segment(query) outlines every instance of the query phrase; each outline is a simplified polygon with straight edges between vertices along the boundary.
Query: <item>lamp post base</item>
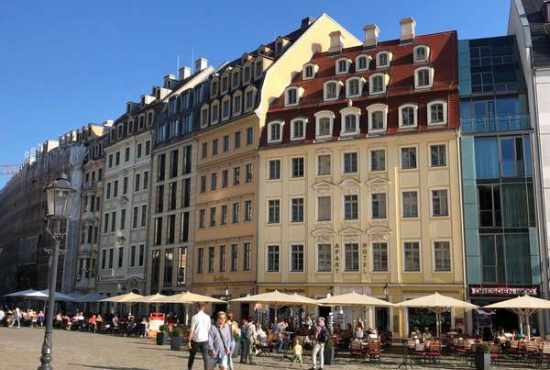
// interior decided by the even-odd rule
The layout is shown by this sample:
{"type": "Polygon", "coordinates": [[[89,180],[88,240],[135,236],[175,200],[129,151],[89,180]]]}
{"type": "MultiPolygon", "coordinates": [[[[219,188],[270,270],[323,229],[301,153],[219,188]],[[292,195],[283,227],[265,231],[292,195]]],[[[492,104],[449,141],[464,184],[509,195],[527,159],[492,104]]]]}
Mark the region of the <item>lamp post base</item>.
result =
{"type": "Polygon", "coordinates": [[[37,370],[53,370],[53,367],[51,366],[52,358],[52,334],[50,330],[46,330],[42,347],[42,354],[40,360],[41,364],[37,370]]]}

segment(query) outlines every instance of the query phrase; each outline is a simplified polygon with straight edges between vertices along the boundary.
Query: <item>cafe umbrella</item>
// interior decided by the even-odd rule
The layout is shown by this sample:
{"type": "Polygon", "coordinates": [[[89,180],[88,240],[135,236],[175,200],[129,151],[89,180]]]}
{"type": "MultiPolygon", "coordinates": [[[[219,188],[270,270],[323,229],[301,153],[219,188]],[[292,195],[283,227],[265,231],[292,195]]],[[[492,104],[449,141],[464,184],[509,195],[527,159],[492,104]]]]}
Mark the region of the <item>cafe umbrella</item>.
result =
{"type": "Polygon", "coordinates": [[[129,304],[130,308],[130,314],[131,312],[131,306],[133,302],[132,302],[134,299],[143,297],[142,295],[131,292],[127,293],[116,296],[110,297],[103,299],[99,300],[99,302],[122,303],[121,304],[125,303],[129,304]]]}
{"type": "Polygon", "coordinates": [[[188,323],[188,306],[192,304],[201,302],[206,303],[226,303],[228,302],[216,298],[187,291],[179,294],[177,294],[163,298],[152,299],[148,302],[153,303],[169,303],[182,304],[186,306],[186,323],[188,323]]]}

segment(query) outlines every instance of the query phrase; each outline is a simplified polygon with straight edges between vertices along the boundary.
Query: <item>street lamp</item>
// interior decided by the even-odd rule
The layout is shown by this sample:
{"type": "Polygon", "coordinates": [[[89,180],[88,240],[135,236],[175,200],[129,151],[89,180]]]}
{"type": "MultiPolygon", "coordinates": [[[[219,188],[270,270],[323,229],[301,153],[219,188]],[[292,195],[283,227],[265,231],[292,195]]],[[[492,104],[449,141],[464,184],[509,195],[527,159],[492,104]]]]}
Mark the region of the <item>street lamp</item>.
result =
{"type": "Polygon", "coordinates": [[[386,282],[386,283],[383,288],[384,293],[386,301],[389,301],[389,283],[386,282]]]}
{"type": "Polygon", "coordinates": [[[75,191],[72,187],[66,175],[63,172],[57,179],[45,187],[47,208],[46,217],[47,225],[46,230],[51,236],[54,242],[54,246],[49,274],[48,291],[49,295],[46,313],[46,326],[44,340],[42,347],[41,365],[37,370],[52,370],[51,362],[52,360],[52,338],[56,283],[57,281],[57,270],[60,245],[61,241],[66,234],[66,224],[70,211],[75,191]]]}
{"type": "Polygon", "coordinates": [[[227,310],[229,313],[230,309],[230,298],[231,300],[230,292],[230,288],[228,284],[225,289],[225,295],[227,303],[227,310]]]}

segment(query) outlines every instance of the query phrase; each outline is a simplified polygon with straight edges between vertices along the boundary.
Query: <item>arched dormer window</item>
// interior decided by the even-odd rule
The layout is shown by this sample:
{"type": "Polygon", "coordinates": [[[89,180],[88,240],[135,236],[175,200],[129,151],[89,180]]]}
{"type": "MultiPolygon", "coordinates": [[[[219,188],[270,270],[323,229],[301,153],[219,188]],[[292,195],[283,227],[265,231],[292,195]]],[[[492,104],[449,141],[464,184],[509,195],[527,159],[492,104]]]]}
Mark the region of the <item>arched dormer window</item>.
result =
{"type": "Polygon", "coordinates": [[[358,97],[362,95],[363,87],[365,81],[363,78],[359,77],[353,77],[346,80],[346,96],[347,98],[358,97]]]}
{"type": "Polygon", "coordinates": [[[242,81],[243,85],[245,85],[249,84],[252,78],[252,74],[253,66],[251,62],[250,61],[246,61],[243,67],[242,76],[242,81]]]}
{"type": "Polygon", "coordinates": [[[389,81],[389,77],[387,74],[381,73],[377,73],[372,75],[369,77],[369,95],[385,94],[388,81],[389,81]]]}
{"type": "Polygon", "coordinates": [[[273,121],[269,123],[268,124],[268,143],[277,143],[282,141],[282,134],[283,122],[281,121],[273,121]]]}
{"type": "Polygon", "coordinates": [[[340,95],[340,92],[341,82],[336,80],[329,80],[331,81],[326,81],[324,84],[324,100],[327,101],[338,100],[340,95]]]}
{"type": "Polygon", "coordinates": [[[230,118],[231,112],[231,96],[227,95],[223,97],[221,105],[221,118],[222,120],[226,120],[230,118]]]}
{"type": "Polygon", "coordinates": [[[218,123],[220,118],[220,105],[219,100],[214,100],[216,101],[212,102],[210,110],[211,122],[213,125],[218,123]]]}
{"type": "Polygon", "coordinates": [[[213,77],[210,84],[210,97],[213,98],[217,96],[219,91],[218,92],[219,86],[219,78],[217,77],[213,77]]]}
{"type": "Polygon", "coordinates": [[[247,112],[251,112],[253,109],[255,105],[256,88],[252,85],[250,85],[245,89],[244,98],[244,111],[247,112]]]}
{"type": "Polygon", "coordinates": [[[372,58],[368,55],[361,54],[363,55],[358,55],[355,60],[355,70],[358,71],[364,71],[369,69],[369,66],[372,58]]]}
{"type": "Polygon", "coordinates": [[[382,133],[387,131],[387,122],[388,106],[385,104],[372,104],[367,107],[368,117],[368,134],[382,133]]]}
{"type": "Polygon", "coordinates": [[[315,76],[317,72],[319,67],[316,64],[312,63],[308,63],[304,65],[302,73],[302,79],[305,80],[313,79],[315,76]]]}
{"type": "Polygon", "coordinates": [[[232,71],[231,76],[231,88],[232,90],[236,89],[240,86],[241,80],[241,71],[240,67],[237,67],[232,71]]]}
{"type": "Polygon", "coordinates": [[[423,45],[419,45],[413,48],[413,59],[414,63],[419,63],[428,62],[429,60],[429,54],[430,48],[427,46],[423,45]]]}
{"type": "Polygon", "coordinates": [[[285,91],[285,106],[293,106],[298,105],[300,98],[300,88],[296,86],[290,86],[292,87],[287,87],[285,91]]]}
{"type": "Polygon", "coordinates": [[[443,125],[447,124],[447,103],[441,100],[433,101],[428,103],[427,107],[428,115],[428,126],[432,126],[443,125]]]}
{"type": "Polygon", "coordinates": [[[415,89],[421,89],[428,88],[432,87],[433,83],[434,72],[433,68],[429,67],[421,67],[416,69],[415,70],[415,74],[414,79],[415,85],[415,89]]]}
{"type": "Polygon", "coordinates": [[[232,112],[233,117],[240,115],[242,111],[242,92],[239,90],[233,94],[233,114],[232,112]]]}
{"type": "Polygon", "coordinates": [[[307,124],[308,119],[304,117],[301,117],[291,120],[291,140],[300,140],[305,139],[307,124]]]}
{"type": "Polygon", "coordinates": [[[336,62],[335,69],[336,67],[336,74],[344,74],[349,72],[349,68],[351,64],[351,60],[348,58],[339,58],[336,62]]]}
{"type": "Polygon", "coordinates": [[[263,58],[259,58],[255,61],[254,66],[254,78],[255,80],[260,78],[261,77],[262,77],[264,70],[264,62],[263,58]]]}
{"type": "Polygon", "coordinates": [[[332,111],[321,111],[316,113],[315,112],[316,124],[316,139],[327,139],[332,138],[333,126],[335,115],[332,111]]]}
{"type": "Polygon", "coordinates": [[[379,52],[376,56],[376,67],[379,68],[386,68],[390,67],[391,62],[392,58],[392,53],[385,51],[381,51],[383,52],[379,52]]]}
{"type": "Polygon", "coordinates": [[[399,106],[399,128],[412,128],[417,127],[417,117],[418,105],[415,103],[410,103],[399,106]]]}
{"type": "Polygon", "coordinates": [[[229,91],[230,83],[230,72],[227,70],[222,74],[221,79],[221,84],[220,93],[223,94],[224,94],[229,91]]]}
{"type": "Polygon", "coordinates": [[[204,128],[208,126],[209,122],[209,106],[206,104],[204,104],[201,109],[201,117],[200,124],[201,128],[204,128]]]}
{"type": "Polygon", "coordinates": [[[359,134],[360,130],[360,123],[361,109],[354,107],[348,107],[340,110],[341,118],[341,131],[340,136],[348,136],[355,135],[359,134]]]}

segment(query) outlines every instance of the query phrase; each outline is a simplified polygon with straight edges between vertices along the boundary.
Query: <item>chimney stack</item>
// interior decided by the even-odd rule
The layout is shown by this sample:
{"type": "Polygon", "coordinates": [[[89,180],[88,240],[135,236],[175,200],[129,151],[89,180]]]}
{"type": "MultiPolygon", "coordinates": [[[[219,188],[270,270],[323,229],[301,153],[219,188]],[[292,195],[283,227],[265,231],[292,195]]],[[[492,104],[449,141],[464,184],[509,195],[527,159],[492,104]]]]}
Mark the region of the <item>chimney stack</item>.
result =
{"type": "Polygon", "coordinates": [[[179,79],[180,81],[185,79],[189,77],[191,74],[191,68],[186,66],[182,67],[181,67],[178,72],[179,74],[179,79]]]}
{"type": "Polygon", "coordinates": [[[363,29],[364,33],[364,40],[363,44],[364,48],[372,49],[377,47],[377,42],[379,33],[379,29],[376,24],[372,24],[370,25],[365,25],[363,29]]]}
{"type": "Polygon", "coordinates": [[[176,79],[176,76],[172,74],[169,74],[164,77],[164,88],[171,89],[173,88],[173,83],[176,79]]]}
{"type": "Polygon", "coordinates": [[[340,53],[341,52],[343,47],[344,47],[344,38],[341,33],[340,31],[334,31],[329,34],[330,38],[330,45],[329,52],[333,53],[334,52],[340,53]]]}
{"type": "Polygon", "coordinates": [[[306,28],[310,25],[315,21],[315,19],[311,17],[307,17],[303,19],[302,18],[301,25],[301,29],[305,29],[306,28]]]}
{"type": "Polygon", "coordinates": [[[401,19],[400,24],[400,37],[399,39],[401,44],[409,43],[413,41],[415,37],[415,29],[416,23],[414,19],[410,17],[408,18],[401,19]]]}
{"type": "Polygon", "coordinates": [[[207,68],[208,66],[208,60],[205,58],[200,58],[195,61],[195,73],[199,72],[207,68]]]}

